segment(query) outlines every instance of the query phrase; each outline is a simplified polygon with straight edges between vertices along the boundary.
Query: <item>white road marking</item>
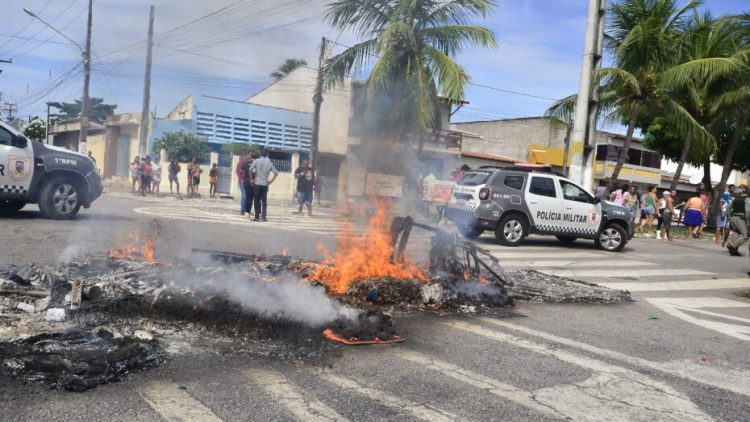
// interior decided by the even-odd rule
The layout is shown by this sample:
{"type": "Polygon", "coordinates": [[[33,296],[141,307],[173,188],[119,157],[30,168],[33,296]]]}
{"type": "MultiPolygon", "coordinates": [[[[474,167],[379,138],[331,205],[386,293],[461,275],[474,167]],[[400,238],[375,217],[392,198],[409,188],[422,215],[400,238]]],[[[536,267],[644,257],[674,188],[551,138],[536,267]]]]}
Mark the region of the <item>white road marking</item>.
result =
{"type": "Polygon", "coordinates": [[[420,404],[402,397],[396,396],[381,390],[361,385],[354,381],[326,371],[317,375],[324,380],[341,388],[351,390],[383,405],[393,409],[399,412],[405,411],[415,418],[427,421],[444,422],[458,420],[457,416],[439,409],[434,408],[430,406],[420,404]]]}
{"type": "Polygon", "coordinates": [[[710,275],[713,273],[703,271],[685,268],[673,269],[665,269],[661,268],[649,269],[643,269],[635,268],[624,270],[600,269],[570,270],[548,270],[543,272],[545,273],[562,277],[576,278],[577,277],[593,277],[612,278],[635,277],[664,276],[689,275],[710,275]]]}
{"type": "Polygon", "coordinates": [[[571,419],[596,421],[607,420],[650,420],[673,421],[705,421],[712,420],[710,416],[701,411],[690,399],[668,385],[635,371],[581,355],[574,354],[560,349],[461,321],[452,321],[445,325],[508,344],[579,366],[594,372],[593,376],[585,380],[566,385],[540,389],[532,392],[535,400],[552,408],[571,419]]]}
{"type": "Polygon", "coordinates": [[[578,349],[609,358],[626,362],[665,373],[699,383],[727,390],[739,394],[750,396],[750,371],[727,368],[717,368],[692,362],[675,361],[671,362],[656,362],[602,348],[518,325],[495,319],[482,317],[479,320],[493,325],[520,332],[549,341],[578,349]]]}
{"type": "Polygon", "coordinates": [[[268,393],[279,403],[292,413],[298,419],[305,422],[310,421],[330,422],[331,421],[346,421],[346,419],[331,408],[317,399],[304,394],[282,374],[275,370],[266,368],[264,369],[255,369],[246,372],[247,376],[268,393]]]}
{"type": "Polygon", "coordinates": [[[135,390],[151,408],[168,421],[189,421],[212,422],[222,420],[203,404],[188,394],[187,391],[180,389],[177,385],[169,383],[151,383],[137,386],[135,390]]]}
{"type": "Polygon", "coordinates": [[[412,351],[403,349],[398,352],[397,356],[414,363],[418,364],[452,378],[519,404],[527,408],[549,415],[554,415],[559,417],[564,416],[553,409],[535,400],[533,394],[530,392],[465,369],[441,360],[412,351]]]}
{"type": "Polygon", "coordinates": [[[595,266],[618,267],[626,267],[635,266],[639,267],[648,266],[653,266],[658,264],[643,261],[631,260],[588,260],[584,261],[578,260],[530,260],[528,261],[513,261],[515,262],[502,261],[500,266],[507,267],[527,267],[531,268],[546,267],[591,267],[595,266]]]}
{"type": "Polygon", "coordinates": [[[652,305],[672,316],[702,327],[707,328],[738,339],[746,341],[750,341],[750,326],[726,323],[713,320],[702,319],[686,313],[685,310],[710,316],[742,322],[746,324],[750,324],[750,320],[729,315],[724,315],[719,313],[706,311],[699,309],[678,306],[656,298],[646,299],[652,305]]]}
{"type": "Polygon", "coordinates": [[[686,308],[696,309],[707,308],[735,308],[750,307],[750,302],[745,302],[715,297],[680,297],[678,298],[657,298],[660,302],[686,308]]]}
{"type": "Polygon", "coordinates": [[[608,258],[612,258],[612,254],[605,254],[601,253],[580,251],[578,252],[563,252],[551,251],[527,250],[523,252],[508,252],[509,247],[494,247],[486,245],[478,244],[478,246],[489,251],[501,261],[506,260],[531,259],[573,259],[608,258]]]}
{"type": "MultiPolygon", "coordinates": [[[[699,290],[708,290],[732,288],[745,288],[750,287],[750,278],[739,278],[735,279],[715,279],[699,280],[681,281],[659,282],[598,282],[597,284],[614,289],[627,290],[633,292],[676,291],[699,290]]],[[[627,274],[630,275],[630,270],[627,274]]]]}

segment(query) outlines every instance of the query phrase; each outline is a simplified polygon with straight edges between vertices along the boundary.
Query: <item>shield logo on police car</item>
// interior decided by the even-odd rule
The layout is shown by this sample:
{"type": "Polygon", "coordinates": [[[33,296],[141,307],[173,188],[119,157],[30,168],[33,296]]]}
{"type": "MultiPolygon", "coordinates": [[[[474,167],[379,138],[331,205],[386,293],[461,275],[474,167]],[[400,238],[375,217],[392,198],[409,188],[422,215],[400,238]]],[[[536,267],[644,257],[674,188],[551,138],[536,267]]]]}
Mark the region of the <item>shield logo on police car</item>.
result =
{"type": "Polygon", "coordinates": [[[9,159],[9,177],[14,181],[18,182],[26,180],[30,176],[31,170],[31,159],[26,157],[10,156],[9,159]]]}

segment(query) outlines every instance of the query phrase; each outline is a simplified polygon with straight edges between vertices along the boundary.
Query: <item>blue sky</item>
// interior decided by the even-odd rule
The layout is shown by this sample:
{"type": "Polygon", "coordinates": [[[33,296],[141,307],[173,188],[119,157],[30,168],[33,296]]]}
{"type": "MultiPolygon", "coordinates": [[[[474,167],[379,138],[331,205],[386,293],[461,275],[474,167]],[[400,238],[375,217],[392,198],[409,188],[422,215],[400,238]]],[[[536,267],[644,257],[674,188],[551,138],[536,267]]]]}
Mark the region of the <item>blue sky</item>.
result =
{"type": "MultiPolygon", "coordinates": [[[[347,45],[357,40],[352,35],[333,33],[322,20],[325,1],[297,0],[247,0],[231,7],[232,14],[212,21],[206,20],[191,31],[175,32],[157,38],[154,60],[151,107],[161,117],[190,92],[199,92],[241,100],[271,81],[268,76],[286,57],[304,57],[310,64],[317,61],[317,49],[322,34],[347,45]]],[[[494,30],[499,46],[491,50],[475,48],[464,51],[457,59],[471,74],[474,83],[532,95],[516,95],[473,85],[468,87],[467,98],[471,103],[453,117],[457,120],[481,120],[541,115],[553,101],[536,97],[559,98],[576,92],[588,0],[499,0],[490,18],[476,22],[494,30]]],[[[24,13],[21,8],[27,7],[83,45],[85,32],[86,0],[3,0],[3,25],[0,31],[0,59],[13,59],[13,64],[0,64],[0,89],[3,101],[17,103],[19,116],[44,115],[46,101],[72,101],[80,96],[82,80],[79,49],[24,13]]],[[[96,0],[94,8],[92,96],[104,97],[107,102],[118,104],[117,112],[140,112],[145,53],[143,41],[146,35],[149,4],[156,5],[155,31],[158,35],[233,3],[238,0],[96,0]]],[[[716,16],[750,9],[748,0],[711,0],[704,3],[716,16]]]]}

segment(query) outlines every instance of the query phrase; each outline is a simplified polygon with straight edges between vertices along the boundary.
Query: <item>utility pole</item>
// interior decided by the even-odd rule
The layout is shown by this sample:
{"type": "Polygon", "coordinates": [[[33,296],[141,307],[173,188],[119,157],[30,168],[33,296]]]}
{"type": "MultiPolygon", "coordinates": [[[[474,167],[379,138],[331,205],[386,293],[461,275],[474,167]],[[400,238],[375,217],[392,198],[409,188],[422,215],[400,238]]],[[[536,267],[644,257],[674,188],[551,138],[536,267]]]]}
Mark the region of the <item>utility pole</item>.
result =
{"type": "Polygon", "coordinates": [[[87,135],[89,122],[89,85],[90,81],[91,55],[91,36],[92,24],[93,0],[88,0],[87,32],[85,48],[83,55],[84,75],[84,81],[82,99],[82,109],[80,123],[79,145],[78,149],[80,153],[85,154],[86,152],[87,135]]]}
{"type": "Polygon", "coordinates": [[[322,96],[324,78],[323,69],[327,44],[326,38],[322,36],[320,50],[318,71],[315,91],[313,99],[314,104],[313,123],[310,161],[310,165],[312,168],[316,168],[318,161],[318,156],[320,121],[320,113],[323,100],[323,94],[322,96]]]}
{"type": "Polygon", "coordinates": [[[154,13],[154,6],[152,5],[150,9],[146,65],[144,81],[144,86],[142,108],[142,112],[140,124],[139,153],[142,157],[147,154],[147,141],[148,137],[150,116],[149,111],[151,74],[152,62],[153,33],[154,13]]]}
{"type": "Polygon", "coordinates": [[[593,184],[593,152],[595,148],[595,135],[599,94],[598,85],[595,80],[595,74],[601,65],[603,48],[604,18],[606,7],[606,0],[589,0],[589,5],[579,85],[570,146],[571,163],[570,170],[570,178],[586,189],[591,189],[593,184]]]}
{"type": "Polygon", "coordinates": [[[47,109],[46,119],[45,134],[45,144],[49,144],[49,140],[50,122],[50,112],[51,104],[52,103],[48,102],[46,103],[47,109]]]}

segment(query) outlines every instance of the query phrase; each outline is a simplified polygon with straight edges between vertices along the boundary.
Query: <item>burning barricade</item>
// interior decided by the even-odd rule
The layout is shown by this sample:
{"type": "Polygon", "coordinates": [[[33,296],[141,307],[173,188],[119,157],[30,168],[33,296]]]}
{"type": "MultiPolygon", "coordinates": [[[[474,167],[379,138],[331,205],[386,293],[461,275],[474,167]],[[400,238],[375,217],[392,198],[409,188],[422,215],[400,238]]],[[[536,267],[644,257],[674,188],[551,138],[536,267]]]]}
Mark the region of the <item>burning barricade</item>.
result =
{"type": "Polygon", "coordinates": [[[627,294],[582,283],[529,272],[504,272],[495,258],[474,244],[448,232],[415,222],[409,216],[391,219],[387,204],[380,203],[363,233],[357,233],[352,223],[347,223],[333,252],[318,246],[324,260],[318,262],[291,257],[286,250],[280,255],[253,255],[193,249],[190,261],[156,255],[157,230],[132,230],[120,246],[105,253],[87,255],[58,266],[11,268],[0,273],[0,371],[25,379],[44,382],[53,387],[79,391],[119,379],[126,373],[155,366],[169,358],[162,343],[178,338],[187,330],[199,331],[204,338],[212,333],[232,339],[250,339],[268,355],[283,356],[274,345],[304,337],[306,346],[288,348],[303,353],[312,338],[320,339],[319,347],[333,347],[331,340],[349,345],[398,343],[404,340],[396,332],[390,313],[419,309],[437,309],[448,311],[488,309],[512,305],[513,299],[544,300],[553,295],[561,301],[615,302],[629,300],[627,294]],[[428,260],[417,264],[406,255],[406,247],[413,229],[425,231],[432,236],[428,260]]]}

